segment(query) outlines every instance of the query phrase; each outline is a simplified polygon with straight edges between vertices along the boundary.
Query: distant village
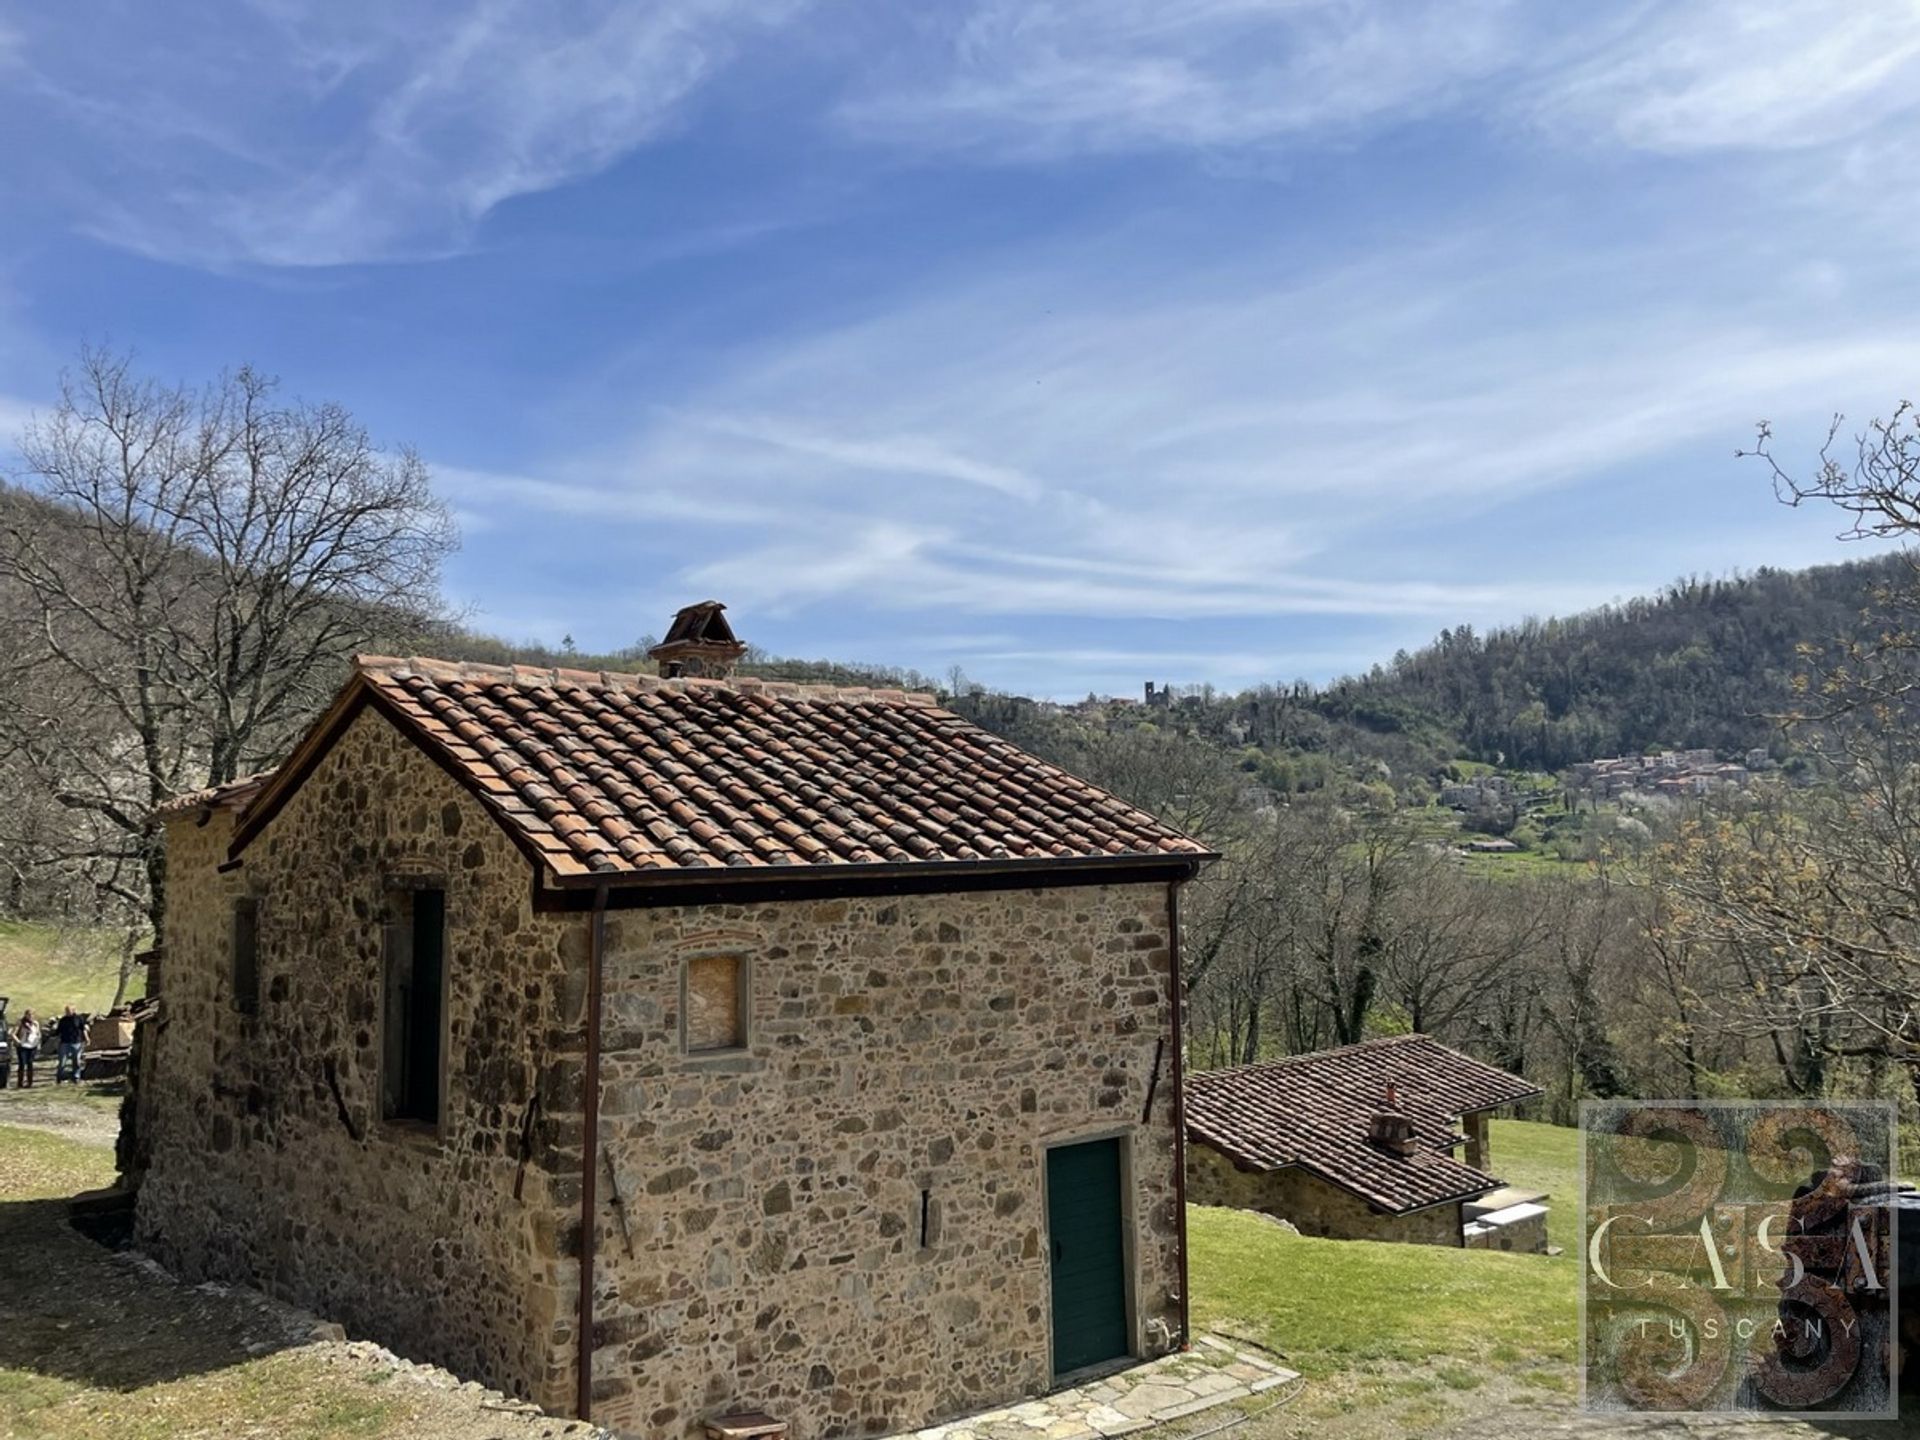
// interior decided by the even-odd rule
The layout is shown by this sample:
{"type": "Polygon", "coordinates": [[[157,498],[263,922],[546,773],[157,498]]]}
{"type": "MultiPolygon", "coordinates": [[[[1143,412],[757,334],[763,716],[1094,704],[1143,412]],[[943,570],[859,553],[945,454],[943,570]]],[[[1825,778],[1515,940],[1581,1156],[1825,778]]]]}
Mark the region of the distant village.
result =
{"type": "MultiPolygon", "coordinates": [[[[1678,798],[1706,795],[1720,789],[1745,787],[1755,774],[1778,768],[1764,747],[1747,751],[1743,762],[1720,761],[1711,748],[1663,751],[1656,754],[1616,756],[1580,762],[1563,773],[1568,793],[1597,802],[1615,799],[1630,793],[1678,798]]],[[[1545,793],[1528,792],[1509,774],[1489,773],[1442,786],[1438,799],[1443,806],[1470,813],[1523,807],[1529,803],[1546,803],[1545,793]]]]}
{"type": "MultiPolygon", "coordinates": [[[[1560,774],[1558,786],[1546,777],[1493,770],[1444,782],[1435,796],[1440,807],[1457,812],[1466,831],[1454,847],[1466,853],[1507,853],[1527,848],[1505,835],[1531,815],[1545,814],[1560,801],[1575,809],[1581,799],[1596,805],[1639,797],[1687,799],[1745,787],[1758,775],[1781,768],[1766,748],[1749,749],[1740,760],[1722,759],[1713,749],[1703,747],[1597,758],[1575,764],[1560,774]]],[[[1155,712],[1198,711],[1213,697],[1210,686],[1170,686],[1147,680],[1140,698],[1093,695],[1073,703],[1038,702],[1047,713],[1072,715],[1104,727],[1155,712]]],[[[1247,743],[1246,726],[1231,719],[1217,737],[1231,744],[1247,743]]],[[[1247,804],[1265,809],[1272,799],[1249,791],[1247,804]]]]}
{"type": "Polygon", "coordinates": [[[1089,717],[1102,717],[1114,712],[1140,709],[1169,710],[1177,703],[1192,708],[1200,707],[1210,687],[1186,687],[1176,696],[1175,688],[1149,681],[1144,684],[1143,698],[1138,700],[1128,697],[1105,696],[1090,694],[1083,700],[1067,704],[1041,701],[1042,708],[1057,713],[1063,712],[1089,717]]]}
{"type": "Polygon", "coordinates": [[[1600,801],[1631,792],[1674,796],[1703,795],[1725,787],[1744,787],[1755,774],[1778,768],[1765,747],[1748,750],[1742,763],[1719,761],[1711,748],[1698,748],[1647,755],[1618,756],[1582,762],[1571,767],[1565,774],[1569,788],[1600,801]]]}
{"type": "MultiPolygon", "coordinates": [[[[1567,789],[1583,798],[1604,802],[1631,793],[1675,797],[1706,795],[1720,789],[1745,787],[1755,775],[1779,768],[1765,747],[1749,749],[1740,762],[1721,760],[1713,749],[1704,747],[1598,758],[1571,765],[1562,775],[1567,789]]],[[[1074,703],[1039,702],[1041,710],[1105,722],[1128,712],[1200,708],[1212,687],[1174,687],[1147,680],[1142,698],[1091,695],[1074,703]]],[[[1529,796],[1510,774],[1491,773],[1444,785],[1438,797],[1444,807],[1471,812],[1525,807],[1531,798],[1544,802],[1545,795],[1529,796]]],[[[1245,737],[1229,734],[1228,739],[1243,741],[1245,737]]]]}
{"type": "MultiPolygon", "coordinates": [[[[1190,686],[1178,688],[1147,680],[1141,699],[1090,694],[1084,700],[1068,703],[1042,701],[1036,702],[1043,713],[1073,715],[1086,720],[1107,723],[1119,716],[1142,711],[1171,711],[1177,707],[1197,711],[1215,694],[1211,685],[1190,686]]],[[[1231,720],[1226,727],[1226,738],[1234,743],[1245,743],[1248,737],[1246,726],[1231,720]]]]}

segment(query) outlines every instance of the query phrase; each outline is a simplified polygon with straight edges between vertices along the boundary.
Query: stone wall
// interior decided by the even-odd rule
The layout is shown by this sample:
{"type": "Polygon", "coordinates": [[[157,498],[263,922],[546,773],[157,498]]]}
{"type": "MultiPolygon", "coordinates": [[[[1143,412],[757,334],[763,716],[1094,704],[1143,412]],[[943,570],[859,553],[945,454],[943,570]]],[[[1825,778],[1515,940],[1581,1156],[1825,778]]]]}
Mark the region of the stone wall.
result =
{"type": "Polygon", "coordinates": [[[792,1423],[796,1439],[892,1432],[1045,1389],[1051,1384],[1049,1267],[1043,1181],[1047,1145],[1115,1134],[1127,1138],[1136,1353],[1157,1353],[1177,1331],[1179,1260],[1175,1217],[1167,890],[1132,886],[614,912],[608,919],[602,1125],[616,1191],[599,1215],[595,1418],[646,1435],[692,1434],[704,1415],[758,1407],[792,1423]],[[713,953],[746,957],[750,995],[745,1048],[715,1055],[682,1054],[679,1011],[683,962],[713,953]],[[1151,1124],[1141,1124],[1158,1042],[1163,1042],[1151,1124]]]}
{"type": "MultiPolygon", "coordinates": [[[[793,1423],[796,1440],[895,1431],[1049,1388],[1051,1321],[1043,1179],[1047,1146],[1115,1135],[1125,1138],[1134,1353],[1158,1354],[1177,1334],[1179,1286],[1166,886],[1160,884],[619,911],[608,914],[594,1375],[595,1419],[645,1435],[691,1434],[714,1411],[761,1407],[793,1423]],[[746,1042],[737,1052],[683,1054],[681,968],[689,956],[740,955],[748,988],[746,1042]]],[[[172,820],[163,1014],[141,1093],[143,1138],[152,1151],[136,1220],[140,1244],[187,1278],[251,1283],[342,1322],[350,1331],[568,1414],[574,1409],[587,917],[534,914],[528,862],[474,800],[373,711],[363,712],[226,876],[230,815],[172,820]],[[437,1134],[380,1121],[382,906],[391,883],[409,876],[445,882],[448,968],[445,1098],[437,1134]],[[231,988],[232,901],[242,893],[259,899],[260,1011],[238,1014],[231,988]]]]}
{"type": "Polygon", "coordinates": [[[166,828],[170,877],[162,1020],[140,1091],[142,1138],[152,1159],[138,1198],[138,1243],[187,1278],[248,1282],[342,1322],[350,1331],[564,1412],[571,1411],[574,1263],[557,1255],[578,1214],[578,1120],[583,1030],[584,926],[531,913],[529,863],[471,797],[371,710],[362,712],[229,875],[222,875],[232,817],[177,817],[166,828]],[[445,881],[448,914],[444,1100],[438,1133],[380,1121],[379,1088],[383,900],[390,880],[408,875],[445,881]],[[259,899],[259,1008],[253,1017],[235,1011],[231,985],[231,901],[243,892],[259,899]]]}
{"type": "Polygon", "coordinates": [[[1242,1171],[1213,1147],[1196,1141],[1187,1148],[1187,1192],[1190,1203],[1254,1210],[1285,1219],[1306,1235],[1331,1238],[1361,1239],[1454,1246],[1463,1245],[1463,1218],[1460,1204],[1443,1205],[1397,1217],[1378,1213],[1365,1202],[1298,1167],[1261,1173],[1242,1171]]]}
{"type": "Polygon", "coordinates": [[[1484,1229],[1480,1234],[1468,1237],[1465,1243],[1468,1248],[1507,1251],[1526,1254],[1546,1254],[1550,1246],[1546,1213],[1542,1213],[1505,1224],[1484,1229]]]}

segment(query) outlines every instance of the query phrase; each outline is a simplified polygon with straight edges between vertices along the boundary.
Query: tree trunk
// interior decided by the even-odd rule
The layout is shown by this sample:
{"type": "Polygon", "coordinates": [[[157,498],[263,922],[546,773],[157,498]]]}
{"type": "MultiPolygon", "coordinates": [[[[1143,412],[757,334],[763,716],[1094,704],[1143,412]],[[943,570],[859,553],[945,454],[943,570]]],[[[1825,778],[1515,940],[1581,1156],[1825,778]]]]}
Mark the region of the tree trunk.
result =
{"type": "Polygon", "coordinates": [[[129,925],[124,934],[121,943],[116,989],[108,1010],[118,1009],[124,1001],[133,970],[139,931],[129,925]]]}

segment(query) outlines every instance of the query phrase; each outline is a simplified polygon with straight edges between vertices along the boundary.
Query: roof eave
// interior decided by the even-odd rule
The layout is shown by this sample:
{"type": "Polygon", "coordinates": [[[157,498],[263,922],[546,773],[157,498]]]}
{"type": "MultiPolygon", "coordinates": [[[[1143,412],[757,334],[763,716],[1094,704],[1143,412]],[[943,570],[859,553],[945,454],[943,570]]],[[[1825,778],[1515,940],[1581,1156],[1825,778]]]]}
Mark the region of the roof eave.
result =
{"type": "Polygon", "coordinates": [[[1298,1170],[1362,1202],[1375,1212],[1393,1218],[1415,1214],[1449,1204],[1464,1203],[1497,1189],[1505,1182],[1478,1172],[1488,1184],[1405,1208],[1396,1208],[1361,1190],[1304,1157],[1282,1162],[1253,1161],[1232,1152],[1189,1127],[1189,1138],[1206,1145],[1234,1165],[1235,1169],[1248,1174],[1275,1174],[1290,1170],[1298,1170]]]}
{"type": "Polygon", "coordinates": [[[645,870],[595,871],[548,875],[552,888],[592,890],[604,885],[614,889],[701,886],[717,888],[749,882],[817,882],[829,884],[857,876],[880,879],[901,876],[1017,874],[1071,871],[1183,871],[1191,874],[1218,857],[1211,852],[1171,851],[1117,855],[1084,855],[861,863],[853,862],[768,866],[659,867],[645,870]]]}
{"type": "Polygon", "coordinates": [[[1376,1203],[1374,1207],[1381,1213],[1395,1219],[1404,1218],[1448,1205],[1462,1204],[1485,1195],[1501,1187],[1504,1182],[1487,1176],[1490,1183],[1483,1187],[1465,1191],[1458,1194],[1405,1209],[1388,1209],[1376,1203]]]}
{"type": "Polygon", "coordinates": [[[1462,1117],[1490,1112],[1543,1096],[1546,1091],[1541,1087],[1536,1087],[1521,1094],[1504,1099],[1463,1109],[1457,1112],[1462,1117]]]}

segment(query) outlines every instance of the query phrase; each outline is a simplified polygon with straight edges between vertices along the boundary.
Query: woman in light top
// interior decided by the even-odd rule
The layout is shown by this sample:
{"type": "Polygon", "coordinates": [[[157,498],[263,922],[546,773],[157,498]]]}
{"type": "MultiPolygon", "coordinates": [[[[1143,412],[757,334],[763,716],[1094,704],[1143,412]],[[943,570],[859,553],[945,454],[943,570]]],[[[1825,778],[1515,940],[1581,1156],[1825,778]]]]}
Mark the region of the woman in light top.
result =
{"type": "Polygon", "coordinates": [[[31,1088],[33,1084],[34,1066],[41,1039],[41,1026],[29,1008],[25,1011],[13,1034],[18,1074],[18,1088],[31,1088]]]}

